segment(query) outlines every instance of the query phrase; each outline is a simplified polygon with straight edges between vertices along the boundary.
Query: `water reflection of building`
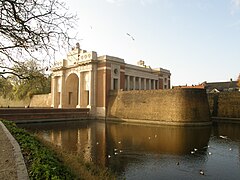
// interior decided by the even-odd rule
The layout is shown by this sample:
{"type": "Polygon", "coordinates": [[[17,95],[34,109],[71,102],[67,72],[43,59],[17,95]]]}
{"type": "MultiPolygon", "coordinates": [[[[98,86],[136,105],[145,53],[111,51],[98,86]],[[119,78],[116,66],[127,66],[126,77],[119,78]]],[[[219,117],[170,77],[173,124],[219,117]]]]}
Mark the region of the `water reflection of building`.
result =
{"type": "Polygon", "coordinates": [[[55,142],[53,143],[59,146],[62,146],[62,133],[63,132],[59,131],[55,133],[54,133],[53,129],[51,132],[50,130],[50,137],[51,137],[49,141],[51,142],[55,142]]]}
{"type": "Polygon", "coordinates": [[[106,162],[106,154],[105,129],[105,125],[101,123],[102,124],[90,124],[86,126],[83,127],[69,128],[64,127],[60,128],[55,129],[57,130],[42,131],[42,135],[44,139],[54,144],[59,146],[65,150],[71,152],[75,152],[79,153],[83,157],[85,161],[89,162],[92,161],[95,163],[105,166],[106,162]]]}
{"type": "Polygon", "coordinates": [[[129,124],[121,124],[107,123],[106,125],[103,123],[88,123],[83,126],[77,126],[70,128],[66,127],[58,128],[50,131],[49,138],[46,133],[44,136],[52,142],[59,145],[64,149],[71,152],[78,152],[86,161],[90,161],[107,167],[110,164],[117,169],[124,169],[133,159],[135,154],[169,154],[182,155],[189,154],[194,148],[206,150],[202,147],[207,147],[211,131],[211,126],[197,127],[190,127],[158,126],[160,127],[152,126],[144,126],[129,124]],[[111,158],[107,158],[110,154],[111,158]]]}
{"type": "MultiPolygon", "coordinates": [[[[113,170],[117,170],[118,173],[126,172],[129,167],[135,168],[135,166],[146,167],[150,161],[156,163],[152,159],[157,157],[159,164],[156,165],[161,165],[162,161],[169,163],[168,158],[173,159],[172,164],[178,162],[178,158],[187,158],[187,167],[205,167],[209,166],[212,167],[212,160],[209,165],[208,158],[216,158],[216,156],[221,156],[223,152],[214,152],[211,150],[218,150],[213,145],[218,145],[212,141],[208,150],[207,147],[209,140],[212,127],[211,126],[199,127],[195,127],[153,126],[148,125],[148,126],[128,124],[112,123],[107,123],[107,124],[96,122],[92,123],[86,122],[87,123],[75,122],[58,125],[56,122],[52,125],[47,125],[43,128],[38,124],[36,129],[39,129],[45,139],[59,145],[66,150],[78,152],[82,154],[86,161],[93,161],[94,163],[109,167],[113,170]],[[189,152],[196,148],[198,149],[198,153],[193,155],[189,152]],[[214,155],[209,156],[207,152],[212,152],[214,155]],[[108,159],[108,155],[112,156],[108,159]]],[[[226,150],[229,154],[226,158],[232,157],[236,158],[235,155],[239,156],[239,150],[236,152],[239,147],[240,125],[234,124],[225,124],[219,123],[218,126],[213,128],[213,138],[218,137],[221,135],[227,136],[229,140],[222,139],[227,143],[232,141],[235,144],[232,151],[226,150]],[[232,152],[237,153],[233,155],[232,152]]],[[[182,165],[182,161],[180,159],[180,167],[182,165]]],[[[228,163],[232,163],[231,158],[228,163]]],[[[223,163],[225,166],[225,161],[223,163]]]]}
{"type": "MultiPolygon", "coordinates": [[[[115,148],[120,155],[120,158],[113,158],[108,160],[112,168],[118,170],[118,172],[123,172],[126,167],[130,164],[134,162],[139,161],[138,163],[143,163],[142,160],[141,155],[148,154],[162,154],[183,155],[190,154],[194,148],[201,149],[203,152],[206,151],[210,136],[211,132],[211,126],[199,127],[184,127],[162,126],[158,127],[154,126],[148,126],[128,124],[108,124],[106,129],[107,133],[108,153],[114,156],[114,150],[115,148]],[[123,152],[121,155],[120,151],[121,149],[123,152]]],[[[203,155],[202,158],[206,158],[203,155]]],[[[199,157],[198,161],[201,159],[199,157]]],[[[204,162],[204,159],[201,160],[204,162]]]]}
{"type": "Polygon", "coordinates": [[[137,151],[139,150],[144,151],[148,153],[159,153],[182,154],[186,154],[190,152],[194,148],[199,148],[207,146],[209,139],[211,131],[211,127],[208,126],[204,127],[190,127],[192,128],[184,127],[170,127],[166,126],[158,127],[136,126],[132,125],[120,125],[122,126],[112,124],[112,125],[108,126],[108,140],[112,141],[112,145],[117,147],[119,140],[124,147],[130,147],[137,151]]]}

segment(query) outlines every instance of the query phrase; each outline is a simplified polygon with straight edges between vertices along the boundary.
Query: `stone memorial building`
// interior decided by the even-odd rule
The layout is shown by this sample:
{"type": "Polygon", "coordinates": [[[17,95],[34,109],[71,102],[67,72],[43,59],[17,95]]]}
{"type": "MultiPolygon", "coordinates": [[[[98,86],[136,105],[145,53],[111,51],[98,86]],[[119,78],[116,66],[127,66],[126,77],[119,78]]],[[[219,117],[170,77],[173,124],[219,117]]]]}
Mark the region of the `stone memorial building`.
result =
{"type": "Polygon", "coordinates": [[[152,68],[145,65],[144,61],[140,60],[136,65],[127,64],[123,59],[106,55],[102,56],[98,56],[96,52],[93,51],[89,52],[81,49],[79,43],[67,54],[67,58],[56,63],[52,69],[53,73],[52,74],[51,88],[52,102],[51,106],[54,108],[90,108],[91,115],[101,116],[105,116],[108,99],[109,90],[122,90],[126,91],[135,90],[168,89],[170,89],[170,78],[171,74],[170,71],[162,68],[152,68]]]}

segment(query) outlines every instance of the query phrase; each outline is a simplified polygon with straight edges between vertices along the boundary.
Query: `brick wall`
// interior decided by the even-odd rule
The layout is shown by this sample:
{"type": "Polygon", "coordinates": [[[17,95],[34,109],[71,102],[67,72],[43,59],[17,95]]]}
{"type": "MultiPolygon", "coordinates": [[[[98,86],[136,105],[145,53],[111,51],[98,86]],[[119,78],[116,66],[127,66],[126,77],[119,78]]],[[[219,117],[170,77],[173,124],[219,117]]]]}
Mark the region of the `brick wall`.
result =
{"type": "Polygon", "coordinates": [[[30,104],[30,107],[51,107],[51,93],[47,94],[35,95],[31,98],[30,104]]]}
{"type": "Polygon", "coordinates": [[[216,93],[208,94],[208,98],[211,114],[213,117],[217,117],[236,118],[240,118],[240,92],[223,92],[219,93],[216,93]]]}
{"type": "Polygon", "coordinates": [[[131,119],[153,120],[157,121],[174,122],[205,122],[210,121],[210,116],[208,103],[207,96],[205,90],[201,89],[174,89],[170,90],[158,90],[136,91],[125,91],[111,92],[109,98],[108,111],[108,115],[110,118],[131,119]]]}

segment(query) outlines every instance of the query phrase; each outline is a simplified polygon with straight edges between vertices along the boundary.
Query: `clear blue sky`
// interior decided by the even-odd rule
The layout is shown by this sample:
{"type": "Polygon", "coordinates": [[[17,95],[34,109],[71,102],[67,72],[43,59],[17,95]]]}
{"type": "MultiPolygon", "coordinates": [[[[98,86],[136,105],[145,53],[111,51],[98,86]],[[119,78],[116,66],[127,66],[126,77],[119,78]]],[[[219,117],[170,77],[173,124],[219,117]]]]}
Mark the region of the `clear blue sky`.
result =
{"type": "Polygon", "coordinates": [[[210,82],[219,81],[228,81],[231,77],[234,81],[240,72],[240,0],[76,0],[68,0],[66,3],[72,13],[77,13],[79,20],[77,24],[78,38],[83,40],[80,41],[81,48],[90,51],[95,51],[100,55],[110,55],[123,58],[126,63],[135,64],[139,59],[144,60],[146,64],[154,68],[159,67],[165,68],[170,70],[172,74],[171,78],[172,85],[197,84],[206,81],[210,82]],[[126,33],[130,34],[135,38],[134,42],[126,33]]]}

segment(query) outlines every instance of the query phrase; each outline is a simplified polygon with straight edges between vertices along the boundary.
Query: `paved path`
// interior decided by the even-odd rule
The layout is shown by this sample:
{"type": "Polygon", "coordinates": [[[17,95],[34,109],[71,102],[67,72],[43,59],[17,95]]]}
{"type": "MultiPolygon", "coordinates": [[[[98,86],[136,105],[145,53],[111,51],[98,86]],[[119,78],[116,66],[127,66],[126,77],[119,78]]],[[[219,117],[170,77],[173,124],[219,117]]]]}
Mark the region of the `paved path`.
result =
{"type": "Polygon", "coordinates": [[[22,180],[29,179],[28,176],[26,168],[21,152],[19,145],[3,124],[4,123],[0,122],[0,179],[3,180],[22,180]]]}

